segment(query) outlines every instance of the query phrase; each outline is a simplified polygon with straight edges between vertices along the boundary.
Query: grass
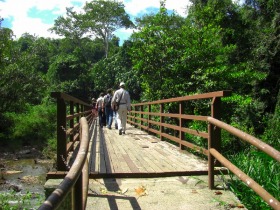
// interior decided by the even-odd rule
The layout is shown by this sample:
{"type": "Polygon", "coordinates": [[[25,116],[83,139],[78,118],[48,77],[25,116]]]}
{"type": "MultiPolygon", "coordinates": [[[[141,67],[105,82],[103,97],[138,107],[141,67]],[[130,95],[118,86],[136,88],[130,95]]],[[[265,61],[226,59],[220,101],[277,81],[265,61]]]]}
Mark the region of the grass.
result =
{"type": "MultiPolygon", "coordinates": [[[[280,164],[267,155],[259,151],[253,150],[248,152],[240,153],[232,157],[231,161],[239,168],[267,191],[278,200],[280,199],[280,193],[279,189],[280,183],[280,164]]],[[[235,177],[233,175],[229,184],[230,188],[246,207],[248,209],[259,209],[263,210],[268,209],[272,209],[263,199],[244,183],[235,177]]]]}

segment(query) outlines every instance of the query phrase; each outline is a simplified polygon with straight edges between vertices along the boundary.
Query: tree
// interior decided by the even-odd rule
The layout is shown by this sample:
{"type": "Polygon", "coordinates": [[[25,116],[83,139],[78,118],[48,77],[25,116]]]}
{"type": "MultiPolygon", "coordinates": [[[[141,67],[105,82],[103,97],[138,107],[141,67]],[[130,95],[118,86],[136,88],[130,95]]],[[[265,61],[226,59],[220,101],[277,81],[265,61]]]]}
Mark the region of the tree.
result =
{"type": "Polygon", "coordinates": [[[179,31],[184,22],[183,18],[173,13],[169,16],[165,6],[165,1],[161,1],[160,10],[157,14],[147,15],[140,19],[137,19],[137,25],[139,32],[135,33],[131,36],[132,46],[130,50],[129,49],[134,71],[136,75],[139,75],[139,83],[141,84],[143,93],[142,100],[154,100],[171,97],[175,97],[178,92],[175,90],[174,85],[182,85],[184,79],[181,70],[177,68],[177,63],[180,58],[180,50],[183,46],[181,40],[179,31]]]}
{"type": "Polygon", "coordinates": [[[105,51],[105,57],[108,58],[109,45],[109,41],[113,38],[113,33],[118,29],[123,27],[128,28],[134,26],[130,19],[124,8],[124,4],[115,0],[98,0],[96,1],[87,2],[84,8],[85,12],[83,17],[84,22],[83,27],[90,33],[97,37],[102,39],[104,43],[105,51]]]}
{"type": "Polygon", "coordinates": [[[13,61],[15,54],[14,56],[13,42],[14,44],[13,36],[14,38],[13,31],[10,29],[1,27],[1,23],[3,19],[0,19],[1,20],[0,23],[0,67],[3,68],[7,65],[13,61]]]}
{"type": "Polygon", "coordinates": [[[83,37],[83,36],[86,32],[86,29],[84,29],[80,26],[82,26],[82,18],[81,14],[76,13],[78,12],[73,11],[73,7],[69,7],[71,8],[66,8],[66,17],[61,16],[56,19],[55,22],[54,26],[51,28],[50,27],[50,31],[54,32],[59,35],[73,40],[76,41],[83,37]]]}
{"type": "Polygon", "coordinates": [[[250,35],[250,61],[256,70],[264,72],[268,74],[267,78],[261,83],[257,85],[254,91],[257,97],[261,98],[265,102],[267,111],[272,113],[274,111],[277,101],[277,97],[280,85],[280,34],[280,1],[252,0],[246,0],[244,6],[241,11],[244,22],[250,22],[250,27],[246,30],[244,30],[245,33],[250,35]]]}
{"type": "Polygon", "coordinates": [[[73,11],[75,9],[72,7],[68,8],[66,8],[66,17],[61,16],[56,19],[54,26],[49,30],[61,36],[64,36],[65,40],[67,40],[69,45],[73,48],[77,48],[80,52],[80,54],[85,57],[82,59],[87,59],[87,55],[83,48],[85,45],[82,44],[82,40],[85,36],[87,29],[82,27],[83,23],[83,21],[82,14],[78,14],[77,12],[73,11]]]}

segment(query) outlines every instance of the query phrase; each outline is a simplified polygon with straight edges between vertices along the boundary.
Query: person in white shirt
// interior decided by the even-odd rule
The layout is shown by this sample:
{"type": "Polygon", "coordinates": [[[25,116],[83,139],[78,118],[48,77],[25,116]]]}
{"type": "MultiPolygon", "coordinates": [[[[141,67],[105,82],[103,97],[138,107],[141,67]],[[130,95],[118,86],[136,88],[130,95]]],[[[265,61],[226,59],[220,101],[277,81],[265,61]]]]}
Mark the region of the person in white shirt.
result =
{"type": "Polygon", "coordinates": [[[112,100],[112,108],[116,107],[114,106],[118,104],[119,104],[119,107],[117,111],[117,118],[119,135],[125,134],[126,129],[127,117],[127,112],[130,111],[131,111],[131,105],[130,96],[128,91],[124,89],[126,83],[122,82],[120,84],[120,89],[119,89],[115,92],[113,97],[112,100]]]}
{"type": "Polygon", "coordinates": [[[104,93],[100,93],[98,100],[97,98],[96,107],[97,112],[98,111],[99,125],[102,129],[104,125],[103,119],[105,114],[104,109],[104,93]]]}

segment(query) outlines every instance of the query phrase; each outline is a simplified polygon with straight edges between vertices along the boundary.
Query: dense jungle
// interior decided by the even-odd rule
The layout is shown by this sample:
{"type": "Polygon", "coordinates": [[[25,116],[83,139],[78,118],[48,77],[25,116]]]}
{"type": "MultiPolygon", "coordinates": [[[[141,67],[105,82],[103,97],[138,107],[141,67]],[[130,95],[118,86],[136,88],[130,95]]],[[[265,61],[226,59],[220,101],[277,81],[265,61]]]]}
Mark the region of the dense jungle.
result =
{"type": "MultiPolygon", "coordinates": [[[[99,94],[110,88],[117,89],[120,81],[124,81],[133,101],[133,102],[148,101],[223,90],[231,90],[233,95],[222,99],[223,113],[221,120],[260,139],[280,151],[280,1],[270,0],[246,0],[241,4],[228,0],[191,0],[192,4],[186,11],[187,16],[183,17],[166,9],[164,0],[159,2],[160,10],[156,13],[147,14],[133,21],[129,17],[122,2],[99,0],[88,2],[80,14],[72,8],[66,8],[68,16],[56,18],[54,26],[49,30],[62,37],[58,39],[38,37],[27,33],[15,38],[11,29],[1,27],[2,20],[0,11],[0,146],[0,152],[10,151],[15,152],[24,146],[36,146],[46,158],[55,158],[56,142],[56,101],[50,97],[50,92],[61,91],[90,103],[92,97],[97,98],[99,94]],[[126,28],[134,31],[130,37],[120,46],[120,39],[113,33],[120,28],[126,28]]],[[[222,133],[222,151],[230,160],[261,185],[276,198],[280,200],[280,164],[249,145],[227,134],[222,133]]],[[[229,186],[248,209],[271,209],[268,205],[242,182],[233,179],[229,186]]]]}

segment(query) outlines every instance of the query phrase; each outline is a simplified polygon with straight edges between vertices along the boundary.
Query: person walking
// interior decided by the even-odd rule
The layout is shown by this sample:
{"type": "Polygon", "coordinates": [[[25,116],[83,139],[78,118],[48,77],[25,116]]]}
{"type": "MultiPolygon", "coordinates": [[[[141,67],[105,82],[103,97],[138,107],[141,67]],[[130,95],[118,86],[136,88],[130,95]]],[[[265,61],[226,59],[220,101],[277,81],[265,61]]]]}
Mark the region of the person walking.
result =
{"type": "Polygon", "coordinates": [[[105,98],[104,99],[105,111],[107,128],[111,129],[112,122],[113,118],[113,110],[111,106],[112,98],[112,89],[108,89],[107,91],[107,95],[103,97],[105,98]]]}
{"type": "Polygon", "coordinates": [[[104,93],[100,93],[98,100],[97,98],[96,107],[97,112],[98,110],[99,126],[102,128],[104,124],[103,120],[104,118],[105,113],[104,112],[104,93]]]}
{"type": "MultiPolygon", "coordinates": [[[[117,109],[116,111],[115,106],[112,106],[111,107],[113,111],[113,118],[112,122],[113,120],[112,125],[114,123],[116,131],[118,129],[117,116],[117,109]]],[[[114,95],[115,91],[114,90],[112,95],[114,95]]],[[[111,104],[112,105],[112,101],[111,104]]]]}
{"type": "Polygon", "coordinates": [[[97,117],[97,113],[98,113],[96,109],[96,104],[97,102],[95,98],[92,98],[92,114],[93,118],[96,118],[97,117]]]}
{"type": "Polygon", "coordinates": [[[115,92],[113,98],[112,97],[112,102],[111,104],[113,109],[117,104],[118,108],[117,113],[117,118],[119,135],[125,134],[126,128],[127,116],[127,112],[130,111],[131,111],[131,105],[130,96],[128,91],[124,89],[125,87],[125,83],[123,82],[121,82],[119,86],[120,86],[120,89],[119,89],[115,92]]]}

